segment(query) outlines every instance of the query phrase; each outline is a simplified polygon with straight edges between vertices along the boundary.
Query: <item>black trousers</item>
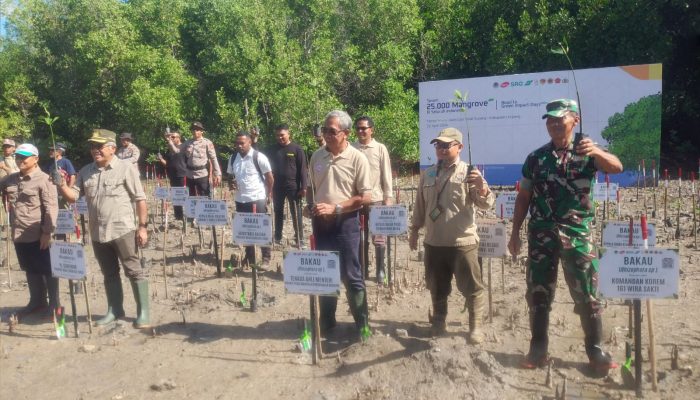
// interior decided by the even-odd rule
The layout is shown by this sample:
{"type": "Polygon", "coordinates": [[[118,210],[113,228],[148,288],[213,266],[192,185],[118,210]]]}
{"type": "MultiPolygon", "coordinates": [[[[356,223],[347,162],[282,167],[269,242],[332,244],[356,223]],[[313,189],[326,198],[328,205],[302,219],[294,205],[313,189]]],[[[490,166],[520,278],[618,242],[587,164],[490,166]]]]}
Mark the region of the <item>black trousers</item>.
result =
{"type": "Polygon", "coordinates": [[[203,196],[210,197],[210,193],[209,176],[200,178],[192,179],[187,179],[187,188],[188,186],[190,196],[203,196]]]}
{"type": "Polygon", "coordinates": [[[301,199],[297,198],[297,192],[292,192],[281,189],[280,190],[274,189],[273,192],[273,198],[275,225],[274,239],[278,241],[282,239],[283,226],[284,222],[284,204],[286,199],[289,205],[290,211],[292,214],[292,221],[296,239],[300,239],[300,242],[304,243],[302,215],[300,204],[301,199]]]}

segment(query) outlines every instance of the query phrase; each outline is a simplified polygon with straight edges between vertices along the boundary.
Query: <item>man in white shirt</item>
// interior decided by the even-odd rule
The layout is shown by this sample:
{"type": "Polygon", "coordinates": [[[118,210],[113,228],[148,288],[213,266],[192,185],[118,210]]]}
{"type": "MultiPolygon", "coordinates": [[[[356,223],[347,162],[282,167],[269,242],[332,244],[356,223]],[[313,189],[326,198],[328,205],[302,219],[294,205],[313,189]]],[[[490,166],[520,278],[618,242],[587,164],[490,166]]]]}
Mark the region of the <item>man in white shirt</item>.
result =
{"type": "MultiPolygon", "coordinates": [[[[235,145],[239,153],[233,155],[229,161],[227,172],[233,179],[233,188],[236,189],[235,202],[237,212],[253,212],[254,205],[256,213],[267,213],[267,205],[270,200],[274,181],[269,160],[265,155],[252,148],[252,140],[249,132],[242,131],[237,134],[235,145]]],[[[271,248],[266,246],[261,248],[262,256],[262,264],[258,267],[263,270],[269,269],[269,265],[271,257],[271,248]]],[[[252,265],[256,265],[255,246],[247,246],[245,259],[252,265]]]]}

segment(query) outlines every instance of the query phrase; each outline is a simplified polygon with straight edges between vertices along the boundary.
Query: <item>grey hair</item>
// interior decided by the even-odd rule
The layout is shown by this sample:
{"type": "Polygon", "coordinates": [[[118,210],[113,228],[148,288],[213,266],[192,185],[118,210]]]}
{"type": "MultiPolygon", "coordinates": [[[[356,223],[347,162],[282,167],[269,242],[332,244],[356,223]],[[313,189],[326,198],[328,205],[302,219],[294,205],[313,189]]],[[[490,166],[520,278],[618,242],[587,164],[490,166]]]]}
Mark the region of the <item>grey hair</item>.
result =
{"type": "Polygon", "coordinates": [[[333,110],[326,115],[324,121],[326,121],[332,118],[337,118],[339,123],[340,128],[343,130],[351,130],[353,122],[349,114],[344,111],[340,110],[333,110]]]}
{"type": "Polygon", "coordinates": [[[117,148],[117,146],[115,142],[108,142],[103,145],[104,146],[111,146],[117,148]]]}

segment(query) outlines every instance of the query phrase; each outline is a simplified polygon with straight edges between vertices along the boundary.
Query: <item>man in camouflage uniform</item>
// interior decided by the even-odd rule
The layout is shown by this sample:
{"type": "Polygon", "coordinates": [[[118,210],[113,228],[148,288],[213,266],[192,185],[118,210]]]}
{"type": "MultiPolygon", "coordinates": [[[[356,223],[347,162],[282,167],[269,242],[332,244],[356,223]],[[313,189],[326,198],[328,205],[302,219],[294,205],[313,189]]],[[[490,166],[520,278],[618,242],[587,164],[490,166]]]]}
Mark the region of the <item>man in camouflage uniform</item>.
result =
{"type": "Polygon", "coordinates": [[[196,121],[191,124],[191,129],[193,133],[193,138],[186,141],[179,146],[175,145],[170,137],[167,137],[169,147],[172,152],[176,154],[181,152],[185,153],[188,172],[186,181],[191,196],[210,196],[209,173],[210,161],[213,171],[213,182],[214,186],[219,186],[221,179],[221,170],[216,155],[214,144],[208,139],[203,137],[204,131],[203,125],[196,121]]]}
{"type": "Polygon", "coordinates": [[[116,156],[120,159],[125,161],[129,163],[138,171],[138,163],[140,156],[140,149],[132,142],[133,140],[132,133],[125,132],[120,135],[120,139],[121,147],[117,150],[116,156]]]}
{"type": "Polygon", "coordinates": [[[531,217],[528,227],[528,262],[526,299],[530,310],[531,339],[529,352],[523,363],[524,368],[542,367],[548,363],[548,334],[549,314],[555,293],[559,259],[562,263],[566,282],[575,304],[574,311],[580,318],[585,337],[585,346],[591,367],[600,372],[606,371],[617,366],[601,347],[602,326],[601,315],[603,310],[598,295],[598,251],[592,240],[589,226],[594,214],[594,206],[591,197],[591,186],[597,170],[609,173],[620,173],[623,168],[618,158],[599,147],[590,138],[582,138],[577,144],[574,140],[574,128],[580,121],[578,103],[569,99],[558,99],[547,104],[544,118],[551,141],[528,155],[522,169],[523,177],[516,201],[512,233],[508,246],[513,255],[518,255],[521,245],[519,235],[520,228],[529,208],[531,217]]]}
{"type": "Polygon", "coordinates": [[[10,139],[4,139],[2,146],[3,154],[0,158],[0,177],[3,177],[19,170],[18,166],[15,159],[15,149],[16,145],[14,140],[10,139]]]}

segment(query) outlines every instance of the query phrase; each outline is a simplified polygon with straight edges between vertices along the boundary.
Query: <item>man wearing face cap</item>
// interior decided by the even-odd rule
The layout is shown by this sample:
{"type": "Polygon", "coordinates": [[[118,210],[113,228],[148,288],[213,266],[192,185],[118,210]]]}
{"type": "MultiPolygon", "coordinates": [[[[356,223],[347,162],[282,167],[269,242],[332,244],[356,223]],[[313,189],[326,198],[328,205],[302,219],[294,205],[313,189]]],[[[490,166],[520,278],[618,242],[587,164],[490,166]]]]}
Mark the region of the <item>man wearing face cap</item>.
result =
{"type": "Polygon", "coordinates": [[[138,171],[138,163],[140,156],[140,150],[133,142],[133,137],[131,133],[125,132],[120,135],[120,140],[121,146],[118,150],[116,154],[117,157],[129,163],[138,171]]]}
{"type": "Polygon", "coordinates": [[[55,146],[49,146],[49,153],[50,160],[49,160],[43,164],[42,170],[51,176],[54,174],[54,170],[58,167],[58,171],[63,175],[63,179],[65,179],[68,186],[73,186],[76,179],[76,171],[71,161],[65,157],[66,149],[65,144],[56,141],[55,146]]]}
{"type": "Polygon", "coordinates": [[[14,172],[18,172],[19,169],[15,160],[15,151],[16,145],[14,140],[10,139],[3,139],[2,149],[4,153],[0,157],[0,178],[14,172]]]}
{"type": "Polygon", "coordinates": [[[457,287],[465,297],[469,314],[469,331],[468,339],[471,344],[480,344],[483,340],[484,336],[481,330],[484,304],[484,289],[478,259],[479,237],[477,233],[476,216],[476,208],[485,210],[491,208],[495,201],[495,197],[479,170],[460,160],[460,154],[463,148],[461,132],[454,128],[446,128],[439,132],[438,136],[430,142],[435,148],[438,164],[430,167],[421,175],[409,231],[409,244],[411,249],[417,250],[419,228],[425,227],[426,231],[423,242],[425,250],[424,262],[426,282],[431,294],[433,309],[431,332],[435,337],[446,334],[447,299],[451,291],[453,274],[457,283],[457,287]]]}
{"type": "Polygon", "coordinates": [[[174,144],[171,137],[166,137],[170,149],[174,154],[184,152],[186,160],[187,173],[186,182],[191,196],[210,196],[209,171],[210,163],[214,177],[212,181],[215,187],[220,184],[222,175],[216,154],[214,144],[208,139],[203,136],[205,131],[201,122],[196,121],[191,124],[191,129],[193,134],[193,138],[186,141],[179,146],[174,144]]]}
{"type": "Polygon", "coordinates": [[[521,245],[519,231],[529,209],[527,286],[526,299],[529,307],[531,334],[530,349],[521,366],[528,368],[536,368],[548,365],[548,337],[549,315],[556,288],[558,264],[561,262],[570,294],[574,301],[574,313],[578,314],[585,337],[584,342],[590,365],[594,370],[605,373],[618,365],[601,348],[603,305],[600,300],[598,290],[598,250],[591,238],[590,224],[594,216],[594,206],[591,196],[591,188],[596,172],[619,173],[624,169],[618,158],[599,147],[590,138],[583,138],[579,143],[575,142],[574,129],[580,121],[579,107],[576,101],[569,99],[558,99],[548,103],[544,117],[551,141],[528,155],[522,168],[523,175],[516,201],[513,220],[513,229],[508,248],[514,256],[519,253],[521,245]]]}
{"type": "Polygon", "coordinates": [[[146,197],[137,172],[130,163],[116,157],[116,133],[105,129],[95,129],[88,140],[92,157],[94,161],[81,169],[75,185],[71,188],[64,181],[57,183],[60,192],[68,202],[75,202],[82,193],[87,203],[89,219],[89,227],[94,253],[103,275],[108,304],[107,314],[95,324],[99,326],[105,325],[125,316],[123,305],[123,292],[119,269],[121,265],[131,284],[137,307],[137,317],[133,325],[137,328],[150,328],[150,302],[147,272],[141,266],[137,246],[144,247],[148,239],[146,197]],[[134,223],[134,210],[138,219],[138,228],[134,223]]]}

